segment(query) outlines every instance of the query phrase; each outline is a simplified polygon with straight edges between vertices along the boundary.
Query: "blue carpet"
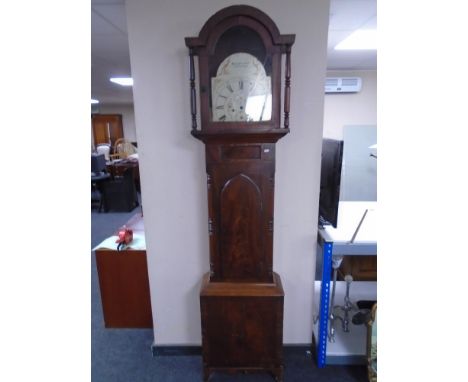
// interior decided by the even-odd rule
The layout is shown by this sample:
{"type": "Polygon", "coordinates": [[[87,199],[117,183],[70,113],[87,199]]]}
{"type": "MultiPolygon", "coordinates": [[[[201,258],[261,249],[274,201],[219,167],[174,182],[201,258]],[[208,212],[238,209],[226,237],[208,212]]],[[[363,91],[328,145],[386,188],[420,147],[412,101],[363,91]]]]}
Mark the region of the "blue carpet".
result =
{"type": "MultiPolygon", "coordinates": [[[[91,252],[92,284],[92,325],[91,374],[93,382],[189,382],[202,381],[202,361],[201,356],[163,356],[153,357],[151,347],[153,340],[153,329],[105,329],[104,324],[94,252],[91,252]]],[[[285,354],[284,361],[285,365],[284,378],[285,382],[300,382],[305,381],[322,382],[367,382],[366,369],[362,366],[328,366],[322,369],[317,368],[315,362],[309,354],[285,354]]],[[[92,231],[91,242],[93,247],[112,234],[136,213],[141,211],[141,206],[129,213],[102,213],[92,212],[92,231]]],[[[209,382],[226,382],[230,381],[255,382],[272,382],[273,378],[267,374],[233,375],[214,373],[209,382]]]]}

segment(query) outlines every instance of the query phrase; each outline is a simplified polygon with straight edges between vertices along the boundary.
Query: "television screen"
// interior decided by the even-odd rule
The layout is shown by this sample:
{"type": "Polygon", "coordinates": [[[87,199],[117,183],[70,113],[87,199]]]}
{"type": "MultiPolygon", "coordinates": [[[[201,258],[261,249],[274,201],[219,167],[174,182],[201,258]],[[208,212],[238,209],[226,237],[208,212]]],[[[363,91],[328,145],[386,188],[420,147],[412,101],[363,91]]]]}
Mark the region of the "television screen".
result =
{"type": "Polygon", "coordinates": [[[104,154],[92,154],[91,157],[91,172],[98,174],[104,170],[106,169],[106,162],[104,154]]]}
{"type": "Polygon", "coordinates": [[[321,179],[320,187],[319,210],[320,224],[330,224],[336,228],[337,226],[338,210],[340,195],[340,188],[342,164],[343,152],[343,141],[328,139],[323,139],[322,146],[321,179]]]}

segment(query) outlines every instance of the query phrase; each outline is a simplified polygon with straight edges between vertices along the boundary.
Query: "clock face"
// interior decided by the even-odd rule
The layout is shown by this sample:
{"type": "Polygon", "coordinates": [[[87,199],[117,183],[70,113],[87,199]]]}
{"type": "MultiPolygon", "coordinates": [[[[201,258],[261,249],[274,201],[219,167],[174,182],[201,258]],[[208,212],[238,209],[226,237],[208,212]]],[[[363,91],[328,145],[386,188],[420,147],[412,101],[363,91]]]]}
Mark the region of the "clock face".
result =
{"type": "Polygon", "coordinates": [[[267,76],[264,68],[260,61],[252,55],[245,53],[236,53],[229,56],[222,62],[218,68],[216,76],[212,78],[211,83],[212,107],[212,115],[213,121],[230,122],[228,121],[247,122],[254,122],[271,120],[271,107],[272,103],[271,92],[271,78],[267,76]]]}

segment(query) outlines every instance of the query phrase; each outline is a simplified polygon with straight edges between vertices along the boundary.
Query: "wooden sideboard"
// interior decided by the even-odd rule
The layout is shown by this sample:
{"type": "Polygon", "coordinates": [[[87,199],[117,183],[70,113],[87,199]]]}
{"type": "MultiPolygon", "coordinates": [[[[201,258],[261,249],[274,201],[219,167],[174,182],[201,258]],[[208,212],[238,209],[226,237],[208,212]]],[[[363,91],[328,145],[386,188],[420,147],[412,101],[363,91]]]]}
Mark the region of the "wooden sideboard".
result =
{"type": "MultiPolygon", "coordinates": [[[[104,247],[96,246],[95,252],[105,326],[107,328],[152,328],[153,324],[146,253],[146,248],[134,249],[130,248],[119,251],[102,243],[104,247]]],[[[138,213],[131,218],[126,224],[127,228],[132,228],[135,234],[144,235],[144,227],[142,215],[138,213]]],[[[107,243],[112,242],[108,239],[107,243]]]]}

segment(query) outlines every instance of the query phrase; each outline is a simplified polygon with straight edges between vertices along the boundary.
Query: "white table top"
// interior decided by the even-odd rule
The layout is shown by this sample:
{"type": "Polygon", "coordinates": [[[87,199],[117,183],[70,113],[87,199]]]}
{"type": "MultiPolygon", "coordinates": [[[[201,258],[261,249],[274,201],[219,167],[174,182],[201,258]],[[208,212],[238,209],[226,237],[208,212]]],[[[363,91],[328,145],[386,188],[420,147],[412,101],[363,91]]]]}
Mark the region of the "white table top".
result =
{"type": "Polygon", "coordinates": [[[343,201],[339,203],[337,228],[330,226],[325,226],[324,230],[333,242],[349,242],[352,238],[366,209],[368,210],[365,218],[354,240],[354,243],[375,243],[377,240],[377,218],[376,214],[377,202],[373,201],[343,201]]]}
{"type": "MultiPolygon", "coordinates": [[[[125,246],[124,250],[146,250],[145,235],[140,233],[133,233],[133,241],[127,246],[125,246]]],[[[100,249],[117,250],[118,243],[116,243],[118,236],[111,236],[104,240],[100,244],[93,248],[93,251],[100,249]]]]}

